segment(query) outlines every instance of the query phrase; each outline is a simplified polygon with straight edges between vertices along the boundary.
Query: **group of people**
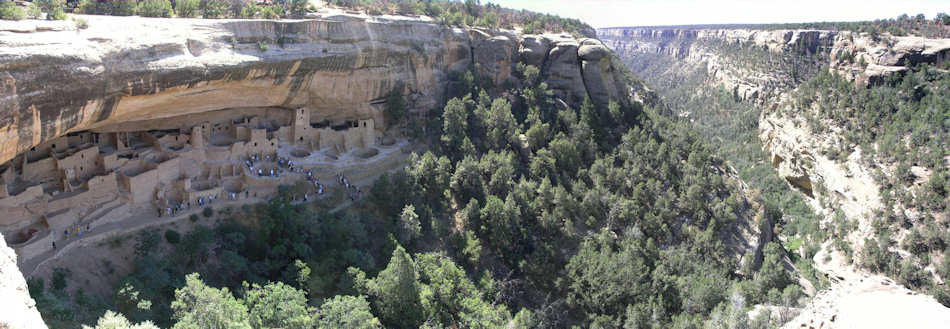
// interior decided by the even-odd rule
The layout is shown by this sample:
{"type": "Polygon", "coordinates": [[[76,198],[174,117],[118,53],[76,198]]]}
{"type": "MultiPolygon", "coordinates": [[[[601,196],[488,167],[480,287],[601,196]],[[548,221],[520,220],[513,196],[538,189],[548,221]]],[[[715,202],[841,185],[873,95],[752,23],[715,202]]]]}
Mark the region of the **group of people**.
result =
{"type": "MultiPolygon", "coordinates": [[[[259,176],[264,177],[279,177],[282,172],[283,171],[279,168],[274,169],[256,168],[255,164],[262,158],[258,155],[253,155],[245,160],[245,164],[248,168],[251,173],[255,173],[259,176]]],[[[264,156],[264,161],[271,161],[271,156],[269,155],[264,156]]],[[[282,160],[278,160],[278,164],[284,163],[282,160]]]]}
{"type": "Polygon", "coordinates": [[[351,185],[346,177],[342,173],[338,173],[338,180],[342,187],[344,186],[351,201],[355,201],[356,199],[360,198],[361,194],[361,189],[355,185],[351,185]]]}
{"type": "MultiPolygon", "coordinates": [[[[160,206],[158,209],[158,217],[162,217],[164,215],[173,216],[183,211],[189,210],[191,207],[190,201],[184,201],[172,204],[170,200],[166,200],[166,206],[163,210],[160,206]]],[[[199,197],[197,201],[199,207],[201,207],[212,203],[215,199],[214,195],[209,195],[206,197],[199,197]]],[[[231,192],[232,199],[235,199],[235,194],[231,192]]]]}
{"type": "MultiPolygon", "coordinates": [[[[77,225],[75,226],[70,228],[64,229],[64,239],[68,239],[70,235],[70,231],[73,231],[77,233],[75,233],[78,237],[82,237],[84,230],[82,225],[77,225]]],[[[87,223],[85,226],[85,231],[87,232],[91,230],[91,224],[87,223]]],[[[53,250],[56,250],[57,248],[55,241],[54,242],[53,240],[52,245],[53,250]]]]}
{"type": "Polygon", "coordinates": [[[172,204],[170,200],[166,200],[166,206],[163,211],[160,207],[158,210],[158,217],[162,217],[163,214],[169,216],[173,216],[182,211],[190,209],[190,202],[180,202],[172,204]]]}

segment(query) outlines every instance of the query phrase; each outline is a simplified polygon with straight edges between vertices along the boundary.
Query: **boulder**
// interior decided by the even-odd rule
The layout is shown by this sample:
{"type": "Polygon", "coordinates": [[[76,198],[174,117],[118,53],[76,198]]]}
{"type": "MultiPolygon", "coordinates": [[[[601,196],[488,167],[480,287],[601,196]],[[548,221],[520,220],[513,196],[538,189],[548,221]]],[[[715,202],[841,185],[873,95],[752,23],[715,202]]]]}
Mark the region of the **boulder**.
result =
{"type": "Polygon", "coordinates": [[[532,65],[539,68],[543,65],[547,55],[551,47],[551,40],[539,35],[526,35],[522,37],[521,46],[519,50],[519,54],[522,61],[527,65],[532,65]]]}
{"type": "Polygon", "coordinates": [[[580,46],[578,51],[578,55],[581,59],[589,61],[598,61],[602,59],[610,56],[610,51],[607,47],[602,44],[598,44],[596,45],[584,45],[580,46]]]}
{"type": "Polygon", "coordinates": [[[579,60],[577,52],[579,45],[576,40],[559,40],[553,46],[548,55],[548,60],[545,64],[542,73],[549,85],[557,96],[562,98],[569,103],[577,103],[587,97],[587,93],[580,67],[579,60]]]}

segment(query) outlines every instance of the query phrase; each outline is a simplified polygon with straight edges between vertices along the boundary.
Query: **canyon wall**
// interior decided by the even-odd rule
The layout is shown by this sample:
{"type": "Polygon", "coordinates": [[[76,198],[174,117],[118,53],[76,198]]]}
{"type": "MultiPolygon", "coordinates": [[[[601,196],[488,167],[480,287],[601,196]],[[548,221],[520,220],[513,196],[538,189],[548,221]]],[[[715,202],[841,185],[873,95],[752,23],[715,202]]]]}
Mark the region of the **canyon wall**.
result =
{"type": "Polygon", "coordinates": [[[423,18],[330,15],[312,20],[203,20],[84,16],[89,28],[79,30],[72,23],[2,22],[0,32],[0,163],[6,162],[25,150],[70,132],[90,130],[119,123],[161,118],[231,108],[258,107],[309,107],[313,114],[329,118],[371,117],[385,129],[381,106],[387,93],[401,85],[412,109],[421,111],[436,107],[443,99],[451,76],[474,67],[480,78],[488,78],[499,87],[511,79],[515,64],[525,57],[527,63],[542,67],[542,74],[559,98],[575,104],[587,96],[602,104],[612,99],[624,102],[629,91],[609,59],[609,52],[597,39],[575,39],[568,35],[520,35],[513,32],[450,28],[423,18]]]}
{"type": "Polygon", "coordinates": [[[635,59],[645,55],[661,55],[673,58],[680,64],[689,66],[680,70],[705,69],[711,83],[723,85],[742,100],[752,100],[763,104],[776,102],[783,93],[794,88],[816,70],[824,66],[861,84],[880,82],[889,75],[900,72],[920,63],[933,63],[939,65],[950,59],[950,39],[930,39],[912,36],[896,37],[884,37],[845,31],[666,28],[608,28],[598,30],[598,37],[623,58],[635,59]]]}
{"type": "MultiPolygon", "coordinates": [[[[762,109],[759,124],[760,138],[766,151],[771,154],[770,161],[787,181],[815,201],[816,208],[824,208],[815,197],[814,187],[820,185],[824,194],[819,196],[833,201],[844,210],[849,217],[860,221],[863,230],[870,230],[867,213],[881,207],[877,193],[879,188],[871,176],[859,149],[850,155],[844,166],[839,166],[819,152],[827,145],[841,143],[841,131],[818,134],[803,126],[802,118],[781,114],[778,109],[789,106],[788,93],[826,67],[861,86],[883,82],[887,77],[901,73],[920,63],[930,63],[940,66],[950,59],[950,39],[930,39],[912,36],[876,36],[846,31],[662,28],[610,28],[598,30],[598,36],[640,75],[649,80],[648,73],[638,71],[636,66],[662,58],[666,60],[653,74],[680,75],[703,74],[706,86],[721,86],[739,100],[756,104],[762,109]]],[[[805,109],[792,109],[788,114],[805,109]]]]}
{"type": "MultiPolygon", "coordinates": [[[[839,216],[856,225],[843,239],[853,252],[847,256],[828,239],[813,258],[815,268],[833,283],[831,288],[820,292],[810,305],[803,308],[800,315],[786,324],[785,328],[812,327],[843,328],[868,326],[855,324],[853,317],[876,322],[877,327],[894,327],[886,323],[899,323],[904,326],[920,318],[930,323],[914,327],[941,328],[939,322],[950,317],[950,311],[931,297],[918,294],[882,275],[868,273],[851,263],[858,261],[866,238],[874,236],[875,229],[872,224],[884,207],[881,195],[884,188],[875,176],[876,171],[892,176],[894,166],[856,145],[850,145],[845,138],[846,132],[813,108],[799,108],[792,96],[800,85],[826,69],[854,83],[854,88],[866,88],[887,83],[888,78],[900,76],[918,64],[926,63],[945,68],[950,56],[950,39],[931,39],[913,36],[874,35],[845,31],[795,30],[758,30],[750,28],[612,28],[599,30],[598,35],[632,71],[658,88],[678,89],[672,101],[681,101],[699,93],[714,94],[720,90],[733,97],[739,104],[750,105],[758,115],[750,127],[758,137],[767,156],[762,162],[770,164],[791,187],[801,192],[807,202],[821,218],[821,230],[834,229],[839,216]],[[868,314],[863,310],[881,307],[897,299],[912,295],[915,300],[909,311],[895,309],[868,314]],[[833,148],[849,149],[847,155],[834,159],[826,151],[833,148]],[[816,116],[827,129],[818,130],[807,120],[816,116]],[[846,296],[862,296],[859,310],[846,296]]],[[[690,108],[671,114],[693,121],[724,114],[715,112],[697,116],[689,111],[727,111],[740,109],[690,108]]],[[[896,233],[891,252],[906,255],[899,245],[908,230],[896,233]]],[[[922,269],[933,274],[936,283],[942,282],[931,266],[922,269]]]]}

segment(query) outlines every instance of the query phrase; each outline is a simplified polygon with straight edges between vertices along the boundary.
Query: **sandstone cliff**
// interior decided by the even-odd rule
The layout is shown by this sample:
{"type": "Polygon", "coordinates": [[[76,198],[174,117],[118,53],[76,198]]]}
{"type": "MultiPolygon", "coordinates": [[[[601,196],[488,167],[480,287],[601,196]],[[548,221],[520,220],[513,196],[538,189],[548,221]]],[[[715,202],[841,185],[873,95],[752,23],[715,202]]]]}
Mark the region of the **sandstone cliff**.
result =
{"type": "Polygon", "coordinates": [[[36,308],[34,300],[30,297],[26,282],[17,267],[16,256],[15,252],[4,243],[0,243],[0,308],[4,316],[0,316],[0,328],[18,329],[37,328],[47,328],[43,322],[39,312],[36,308]]]}
{"type": "Polygon", "coordinates": [[[168,117],[231,108],[276,106],[290,108],[304,106],[327,118],[368,117],[382,123],[381,103],[385,94],[401,83],[413,109],[428,110],[442,101],[450,75],[472,68],[499,86],[511,78],[515,63],[521,60],[538,67],[559,98],[575,104],[587,96],[600,103],[625,99],[629,91],[609,58],[610,53],[597,39],[577,39],[564,35],[520,35],[513,32],[449,28],[423,18],[339,14],[307,20],[227,20],[157,19],[87,16],[88,29],[77,29],[72,23],[0,22],[0,159],[2,163],[39,144],[70,132],[94,129],[118,123],[168,117]]]}
{"type": "Polygon", "coordinates": [[[784,92],[794,88],[812,72],[824,65],[860,83],[874,83],[889,75],[920,63],[941,63],[950,59],[950,39],[929,39],[911,36],[901,37],[883,37],[844,31],[725,29],[692,29],[611,28],[598,30],[598,36],[622,57],[634,57],[653,54],[669,56],[694,69],[705,68],[711,82],[721,84],[733,91],[738,98],[745,100],[751,99],[763,103],[773,102],[784,92]]]}

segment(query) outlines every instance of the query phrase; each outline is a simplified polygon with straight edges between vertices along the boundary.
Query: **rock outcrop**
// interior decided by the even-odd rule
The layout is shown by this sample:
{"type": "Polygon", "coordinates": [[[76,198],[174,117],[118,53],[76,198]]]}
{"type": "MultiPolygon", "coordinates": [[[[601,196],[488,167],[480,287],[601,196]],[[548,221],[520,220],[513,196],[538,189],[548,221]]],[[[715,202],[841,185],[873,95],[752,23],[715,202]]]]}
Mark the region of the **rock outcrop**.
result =
{"type": "Polygon", "coordinates": [[[0,316],[0,328],[19,329],[47,329],[35,305],[35,301],[30,297],[26,282],[17,267],[16,254],[5,244],[2,234],[0,234],[0,309],[3,316],[0,316]]]}
{"type": "Polygon", "coordinates": [[[693,69],[705,69],[712,84],[720,84],[732,91],[737,98],[767,104],[775,102],[781,94],[794,88],[810,74],[825,66],[861,84],[877,83],[889,76],[919,63],[931,63],[939,65],[950,59],[950,39],[932,39],[910,36],[900,37],[880,36],[844,31],[725,29],[693,29],[612,28],[598,30],[598,36],[622,57],[635,57],[645,55],[662,55],[671,57],[693,69]]]}
{"type": "MultiPolygon", "coordinates": [[[[521,59],[543,68],[543,77],[567,103],[577,103],[587,96],[602,104],[629,92],[617,85],[616,69],[603,60],[590,59],[585,66],[577,54],[580,41],[568,35],[519,35],[513,32],[491,32],[446,27],[423,18],[381,17],[336,14],[309,20],[201,20],[86,16],[88,30],[69,25],[43,29],[44,23],[0,23],[0,162],[5,162],[31,147],[71,132],[90,130],[119,123],[177,116],[230,108],[278,106],[288,108],[307,106],[314,114],[330,118],[356,115],[375,119],[385,129],[380,104],[385,94],[401,83],[412,97],[414,109],[430,109],[443,100],[450,75],[475,67],[499,87],[512,77],[513,66],[521,59]]],[[[589,38],[591,45],[600,42],[589,38]]]]}

